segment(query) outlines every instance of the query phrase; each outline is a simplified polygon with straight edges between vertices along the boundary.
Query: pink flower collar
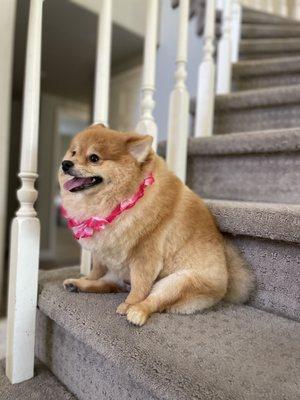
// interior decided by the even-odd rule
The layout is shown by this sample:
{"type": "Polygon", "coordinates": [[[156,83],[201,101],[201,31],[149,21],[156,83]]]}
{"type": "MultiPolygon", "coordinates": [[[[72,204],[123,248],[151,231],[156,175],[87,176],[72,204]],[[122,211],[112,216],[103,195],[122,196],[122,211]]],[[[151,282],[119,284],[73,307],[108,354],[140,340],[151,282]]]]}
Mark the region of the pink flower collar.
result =
{"type": "Polygon", "coordinates": [[[87,238],[92,237],[95,231],[99,231],[105,229],[106,225],[111,223],[122,213],[127,210],[131,208],[136,204],[139,199],[143,197],[146,187],[151,185],[155,182],[152,172],[148,177],[144,179],[136,193],[130,198],[121,202],[115,208],[107,217],[91,217],[83,221],[79,221],[75,219],[68,217],[67,212],[62,206],[61,211],[63,216],[67,219],[68,227],[72,230],[74,237],[78,240],[83,238],[87,238]]]}

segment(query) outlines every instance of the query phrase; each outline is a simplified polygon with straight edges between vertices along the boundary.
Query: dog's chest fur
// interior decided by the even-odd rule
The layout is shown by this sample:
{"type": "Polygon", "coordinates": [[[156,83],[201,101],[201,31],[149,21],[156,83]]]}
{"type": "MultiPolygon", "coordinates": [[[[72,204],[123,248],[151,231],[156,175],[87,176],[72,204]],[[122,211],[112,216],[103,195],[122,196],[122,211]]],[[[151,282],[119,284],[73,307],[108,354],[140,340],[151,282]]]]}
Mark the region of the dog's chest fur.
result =
{"type": "Polygon", "coordinates": [[[122,218],[122,217],[112,225],[106,227],[103,231],[95,232],[93,236],[79,241],[83,248],[91,251],[95,255],[98,262],[113,272],[120,276],[129,276],[129,266],[128,257],[133,245],[133,239],[129,232],[130,231],[129,226],[131,225],[130,218],[122,218]]]}

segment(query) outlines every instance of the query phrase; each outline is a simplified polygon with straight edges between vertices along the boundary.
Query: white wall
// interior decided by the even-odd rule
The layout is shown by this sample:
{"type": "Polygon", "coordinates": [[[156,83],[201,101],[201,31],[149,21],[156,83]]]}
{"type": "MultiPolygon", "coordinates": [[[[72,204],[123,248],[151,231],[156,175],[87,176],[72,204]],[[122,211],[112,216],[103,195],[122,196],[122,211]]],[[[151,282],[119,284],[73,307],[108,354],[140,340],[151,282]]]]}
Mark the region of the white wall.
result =
{"type": "MultiPolygon", "coordinates": [[[[161,22],[159,45],[157,56],[157,71],[156,82],[157,90],[155,96],[156,106],[154,111],[154,115],[158,126],[158,139],[162,140],[167,138],[167,125],[170,93],[173,87],[175,67],[177,39],[177,33],[179,12],[179,8],[172,9],[170,5],[170,1],[163,0],[161,3],[161,22]]],[[[202,38],[196,34],[196,19],[194,18],[189,22],[188,53],[188,72],[187,85],[191,98],[196,95],[198,69],[202,56],[202,38]]]]}
{"type": "MultiPolygon", "coordinates": [[[[145,0],[113,0],[112,5],[113,7],[112,12],[112,16],[113,22],[130,31],[138,35],[144,36],[145,30],[146,13],[145,0]]],[[[93,12],[98,13],[101,8],[101,0],[69,0],[72,2],[93,12]]],[[[167,0],[162,0],[165,2],[167,0]]]]}

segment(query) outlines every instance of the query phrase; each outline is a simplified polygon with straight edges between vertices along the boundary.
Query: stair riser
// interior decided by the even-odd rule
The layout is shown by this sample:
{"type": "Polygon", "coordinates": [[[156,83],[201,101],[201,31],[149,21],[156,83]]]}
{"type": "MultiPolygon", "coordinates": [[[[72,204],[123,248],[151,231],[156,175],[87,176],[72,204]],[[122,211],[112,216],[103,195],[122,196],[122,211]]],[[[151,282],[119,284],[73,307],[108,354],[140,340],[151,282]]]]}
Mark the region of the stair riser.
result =
{"type": "Polygon", "coordinates": [[[286,203],[300,204],[300,153],[270,153],[268,154],[251,154],[229,155],[204,155],[190,156],[188,160],[188,166],[187,183],[196,193],[205,198],[263,202],[286,203]]]}
{"type": "MultiPolygon", "coordinates": [[[[98,353],[94,352],[91,348],[74,337],[68,332],[38,310],[37,314],[36,331],[36,344],[35,351],[36,355],[69,390],[76,395],[79,400],[97,400],[101,399],[110,400],[126,400],[130,399],[135,400],[145,399],[154,400],[158,399],[154,396],[125,373],[123,369],[98,353]]],[[[101,317],[101,311],[99,311],[99,324],[101,317]]]]}
{"type": "Polygon", "coordinates": [[[300,125],[300,105],[294,104],[287,104],[285,105],[260,107],[258,108],[248,108],[224,110],[216,110],[214,125],[214,131],[216,134],[240,132],[246,132],[262,130],[299,127],[300,125]]]}
{"type": "Polygon", "coordinates": [[[282,27],[275,25],[276,26],[260,25],[256,25],[252,24],[247,26],[244,25],[242,28],[242,39],[249,39],[280,38],[293,38],[300,37],[300,31],[298,26],[293,28],[289,27],[282,27]]]}
{"type": "Polygon", "coordinates": [[[257,308],[300,321],[300,297],[299,293],[300,281],[300,252],[299,245],[290,243],[269,240],[251,237],[239,236],[233,237],[228,235],[236,246],[241,250],[249,264],[255,272],[257,283],[257,289],[253,296],[249,304],[257,308]]]}
{"type": "Polygon", "coordinates": [[[299,22],[291,19],[287,20],[286,18],[280,17],[273,14],[264,13],[260,11],[258,11],[247,9],[243,9],[242,12],[242,23],[245,24],[257,24],[268,25],[268,24],[280,26],[281,25],[286,26],[287,22],[290,26],[295,25],[295,27],[299,27],[299,22]]]}
{"type": "Polygon", "coordinates": [[[248,76],[233,79],[232,90],[234,91],[249,90],[266,88],[291,85],[300,85],[300,71],[298,72],[289,74],[285,73],[281,73],[272,75],[272,74],[268,75],[248,76]]]}

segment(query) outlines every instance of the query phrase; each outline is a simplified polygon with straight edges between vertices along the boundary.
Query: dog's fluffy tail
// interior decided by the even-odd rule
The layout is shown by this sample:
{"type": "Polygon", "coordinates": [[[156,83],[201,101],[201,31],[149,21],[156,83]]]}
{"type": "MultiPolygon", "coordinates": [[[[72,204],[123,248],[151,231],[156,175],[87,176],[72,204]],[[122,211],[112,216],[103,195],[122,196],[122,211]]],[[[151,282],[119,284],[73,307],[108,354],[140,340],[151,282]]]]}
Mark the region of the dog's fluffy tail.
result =
{"type": "Polygon", "coordinates": [[[251,293],[254,289],[255,285],[255,280],[254,275],[245,261],[234,246],[227,240],[225,240],[225,249],[226,261],[229,274],[228,287],[224,300],[233,303],[243,303],[247,301],[251,293]]]}

